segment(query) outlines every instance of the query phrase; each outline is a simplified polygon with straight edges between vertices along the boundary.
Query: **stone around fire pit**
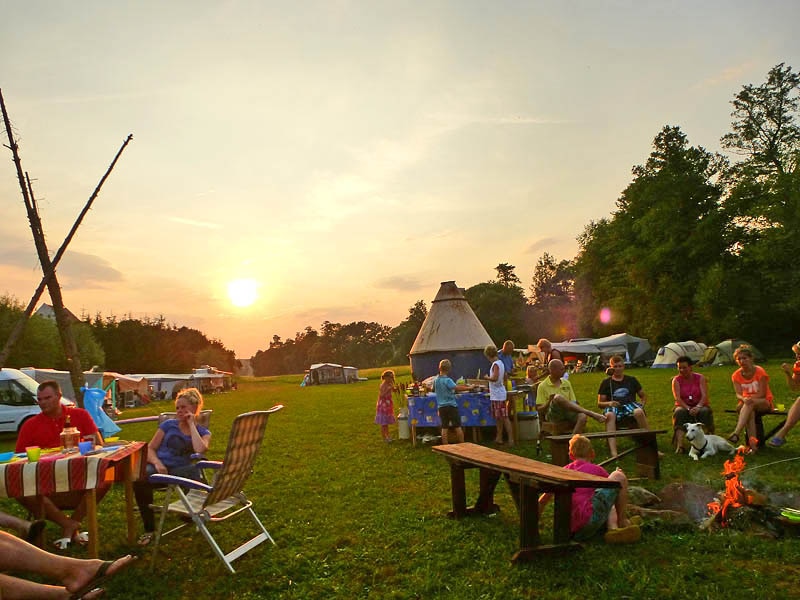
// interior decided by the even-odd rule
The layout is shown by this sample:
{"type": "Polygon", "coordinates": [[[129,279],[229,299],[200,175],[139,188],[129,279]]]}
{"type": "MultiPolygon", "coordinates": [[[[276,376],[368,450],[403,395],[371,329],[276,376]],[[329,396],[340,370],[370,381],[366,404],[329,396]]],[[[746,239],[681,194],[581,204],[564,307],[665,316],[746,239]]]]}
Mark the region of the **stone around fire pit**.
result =
{"type": "Polygon", "coordinates": [[[658,493],[662,502],[652,507],[655,509],[677,511],[685,513],[695,522],[699,523],[708,516],[707,504],[716,499],[718,491],[709,487],[689,482],[669,484],[658,493]]]}
{"type": "Polygon", "coordinates": [[[644,507],[656,505],[661,502],[661,499],[655,494],[639,486],[629,486],[628,491],[628,497],[629,503],[644,507]]]}

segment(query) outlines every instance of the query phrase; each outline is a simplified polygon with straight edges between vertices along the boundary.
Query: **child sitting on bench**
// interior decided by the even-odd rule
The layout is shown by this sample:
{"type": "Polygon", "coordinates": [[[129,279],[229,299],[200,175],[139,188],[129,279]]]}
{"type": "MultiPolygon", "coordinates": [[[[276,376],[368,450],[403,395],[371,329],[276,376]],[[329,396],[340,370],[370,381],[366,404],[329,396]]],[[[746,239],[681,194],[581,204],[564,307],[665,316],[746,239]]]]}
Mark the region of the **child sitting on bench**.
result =
{"type": "MultiPolygon", "coordinates": [[[[576,488],[572,496],[571,524],[570,526],[572,537],[577,541],[587,540],[607,527],[604,538],[607,543],[630,543],[638,541],[641,536],[640,526],[631,522],[626,515],[627,499],[627,478],[620,468],[610,474],[601,466],[593,464],[595,453],[590,440],[583,435],[575,434],[569,442],[569,454],[572,461],[564,468],[611,479],[620,482],[620,488],[576,488]]],[[[545,493],[539,497],[539,508],[540,514],[553,497],[553,493],[545,493]]]]}

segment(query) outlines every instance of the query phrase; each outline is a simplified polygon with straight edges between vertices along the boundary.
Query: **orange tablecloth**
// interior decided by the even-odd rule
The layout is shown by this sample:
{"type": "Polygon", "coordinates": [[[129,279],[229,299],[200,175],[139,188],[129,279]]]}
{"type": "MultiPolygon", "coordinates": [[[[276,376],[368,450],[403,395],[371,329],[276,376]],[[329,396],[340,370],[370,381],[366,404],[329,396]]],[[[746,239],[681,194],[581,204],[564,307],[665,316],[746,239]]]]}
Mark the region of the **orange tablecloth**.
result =
{"type": "Polygon", "coordinates": [[[97,557],[98,538],[95,489],[106,483],[125,482],[126,510],[129,542],[133,543],[135,539],[135,524],[133,520],[133,505],[132,482],[144,477],[146,464],[146,444],[142,442],[131,442],[110,453],[86,456],[75,453],[54,458],[44,455],[39,461],[31,463],[24,459],[0,465],[0,497],[17,498],[29,496],[47,496],[58,492],[87,491],[87,515],[90,540],[88,553],[93,557],[97,557]]]}

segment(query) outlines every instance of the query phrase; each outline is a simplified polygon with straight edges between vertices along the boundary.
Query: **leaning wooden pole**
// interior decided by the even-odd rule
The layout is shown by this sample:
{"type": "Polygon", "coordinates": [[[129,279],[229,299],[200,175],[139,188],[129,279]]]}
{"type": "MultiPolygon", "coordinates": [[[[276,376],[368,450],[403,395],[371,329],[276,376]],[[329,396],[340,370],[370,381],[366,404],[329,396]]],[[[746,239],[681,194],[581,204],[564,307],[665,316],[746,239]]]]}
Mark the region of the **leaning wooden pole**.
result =
{"type": "MultiPolygon", "coordinates": [[[[47,287],[54,310],[57,328],[67,360],[73,388],[79,405],[83,407],[81,388],[83,384],[83,370],[79,351],[71,328],[71,324],[63,300],[60,284],[59,284],[55,270],[47,283],[47,287]]],[[[29,194],[30,204],[25,204],[38,256],[43,272],[51,271],[51,262],[35,197],[31,182],[27,172],[25,178],[29,194]]]]}
{"type": "MultiPolygon", "coordinates": [[[[26,321],[30,316],[44,289],[53,275],[58,264],[86,214],[90,209],[93,203],[127,145],[131,141],[133,136],[129,135],[125,140],[71,228],[67,236],[50,262],[48,269],[43,264],[43,277],[24,312],[9,336],[0,355],[0,369],[4,365],[12,349],[22,334],[26,321]]],[[[32,203],[24,178],[18,153],[18,146],[13,137],[10,123],[4,102],[1,88],[0,91],[0,106],[2,110],[5,127],[9,140],[9,144],[17,170],[18,177],[26,206],[32,203]]]]}

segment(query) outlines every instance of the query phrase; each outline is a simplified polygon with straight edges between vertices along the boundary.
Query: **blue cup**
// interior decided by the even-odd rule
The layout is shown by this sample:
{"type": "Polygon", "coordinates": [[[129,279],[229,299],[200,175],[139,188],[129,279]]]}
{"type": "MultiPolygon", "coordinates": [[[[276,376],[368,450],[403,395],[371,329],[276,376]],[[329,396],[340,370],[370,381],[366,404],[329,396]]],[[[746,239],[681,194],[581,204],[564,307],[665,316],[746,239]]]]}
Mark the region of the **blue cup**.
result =
{"type": "Polygon", "coordinates": [[[78,447],[81,455],[84,455],[94,450],[94,442],[90,440],[84,441],[79,442],[78,447]]]}

